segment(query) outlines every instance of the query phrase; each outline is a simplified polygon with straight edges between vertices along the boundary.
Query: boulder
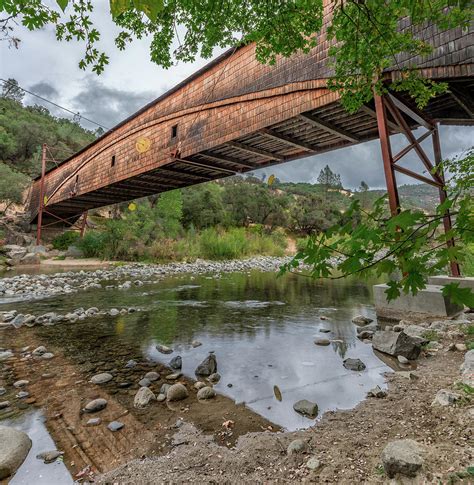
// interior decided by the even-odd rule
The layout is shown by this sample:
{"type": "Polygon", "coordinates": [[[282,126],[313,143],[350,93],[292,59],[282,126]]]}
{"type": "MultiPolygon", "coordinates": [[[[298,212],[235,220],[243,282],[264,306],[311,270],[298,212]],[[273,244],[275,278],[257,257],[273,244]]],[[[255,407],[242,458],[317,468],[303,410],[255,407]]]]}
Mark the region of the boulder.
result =
{"type": "Polygon", "coordinates": [[[289,445],[287,449],[287,454],[290,455],[296,454],[303,453],[307,452],[308,448],[308,447],[307,443],[303,440],[301,439],[297,439],[292,441],[289,445]]]}
{"type": "Polygon", "coordinates": [[[421,468],[423,464],[422,451],[420,447],[416,441],[409,439],[399,440],[388,443],[384,449],[381,456],[383,465],[386,473],[389,478],[392,478],[399,474],[410,477],[414,477],[421,468]]]}
{"type": "Polygon", "coordinates": [[[141,387],[136,394],[134,398],[134,407],[138,409],[142,409],[146,407],[150,402],[151,401],[155,399],[155,396],[153,392],[147,387],[141,387]]]}
{"type": "Polygon", "coordinates": [[[157,343],[156,348],[160,353],[167,354],[169,354],[173,352],[173,350],[169,347],[168,347],[164,345],[158,344],[157,343]]]}
{"type": "Polygon", "coordinates": [[[214,354],[210,353],[198,366],[195,371],[195,374],[199,376],[209,376],[217,372],[217,360],[214,354]]]}
{"type": "Polygon", "coordinates": [[[99,384],[104,384],[112,380],[113,376],[111,374],[104,372],[93,376],[90,381],[91,383],[101,385],[99,384]]]}
{"type": "Polygon", "coordinates": [[[182,366],[182,360],[181,356],[178,355],[171,359],[171,360],[169,363],[169,367],[175,370],[181,370],[182,366]]]}
{"type": "Polygon", "coordinates": [[[348,358],[343,361],[343,365],[346,369],[356,371],[363,371],[366,367],[366,365],[359,359],[348,358]]]}
{"type": "Polygon", "coordinates": [[[182,384],[181,383],[177,383],[177,384],[172,385],[168,388],[167,393],[167,400],[170,401],[177,401],[182,400],[188,397],[188,391],[186,387],[182,384]]]}
{"type": "Polygon", "coordinates": [[[194,388],[197,390],[199,390],[207,386],[206,385],[204,382],[198,381],[194,384],[194,388]]]}
{"type": "Polygon", "coordinates": [[[419,345],[423,345],[429,342],[429,339],[428,339],[423,336],[427,333],[427,329],[421,326],[411,324],[413,325],[408,325],[404,327],[403,332],[407,335],[418,341],[419,345]]]}
{"type": "Polygon", "coordinates": [[[85,406],[84,411],[88,413],[92,413],[100,411],[104,409],[107,405],[107,400],[106,400],[102,398],[98,398],[91,401],[85,406]]]}
{"type": "Polygon", "coordinates": [[[363,326],[367,325],[372,322],[374,320],[366,316],[360,315],[358,316],[357,316],[352,319],[352,323],[353,323],[359,326],[363,326]]]}
{"type": "Polygon", "coordinates": [[[48,252],[48,250],[45,246],[39,245],[33,245],[28,248],[28,252],[35,254],[39,254],[41,256],[47,256],[48,252]]]}
{"type": "Polygon", "coordinates": [[[449,406],[454,404],[462,397],[460,394],[454,393],[446,389],[442,389],[438,391],[432,404],[432,406],[449,406]]]}
{"type": "Polygon", "coordinates": [[[211,387],[205,386],[198,390],[197,394],[197,398],[201,400],[204,400],[213,398],[217,395],[216,394],[215,390],[211,387]]]}
{"type": "Polygon", "coordinates": [[[156,372],[154,371],[150,371],[145,374],[144,378],[150,380],[148,381],[154,382],[160,379],[160,375],[156,372]]]}
{"type": "Polygon", "coordinates": [[[24,461],[31,447],[32,443],[27,434],[11,427],[0,426],[0,480],[4,479],[12,475],[24,461]]]}
{"type": "Polygon", "coordinates": [[[419,356],[421,349],[420,340],[416,337],[414,338],[408,335],[403,330],[402,332],[384,331],[377,331],[374,335],[372,341],[373,348],[379,351],[396,357],[400,354],[410,360],[414,360],[419,356]]]}
{"type": "Polygon", "coordinates": [[[330,344],[330,340],[326,339],[319,338],[319,339],[314,340],[314,344],[320,346],[329,346],[330,344]]]}
{"type": "Polygon", "coordinates": [[[84,254],[82,250],[76,246],[72,245],[70,246],[69,246],[65,254],[66,257],[75,258],[83,258],[84,256],[84,254]]]}
{"type": "Polygon", "coordinates": [[[31,253],[27,253],[21,258],[20,263],[20,264],[27,265],[35,265],[40,263],[40,256],[39,254],[31,253]]]}
{"type": "Polygon", "coordinates": [[[293,406],[293,409],[300,414],[311,418],[315,418],[317,416],[318,412],[318,405],[315,403],[305,399],[297,401],[293,406]]]}

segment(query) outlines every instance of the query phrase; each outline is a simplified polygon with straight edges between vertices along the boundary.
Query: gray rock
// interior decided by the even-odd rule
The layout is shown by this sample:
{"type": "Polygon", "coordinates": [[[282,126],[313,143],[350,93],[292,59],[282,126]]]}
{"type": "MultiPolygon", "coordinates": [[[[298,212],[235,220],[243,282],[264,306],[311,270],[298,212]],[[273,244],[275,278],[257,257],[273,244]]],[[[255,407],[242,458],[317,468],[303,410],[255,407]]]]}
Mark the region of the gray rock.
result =
{"type": "Polygon", "coordinates": [[[398,355],[397,358],[398,362],[403,365],[407,365],[409,364],[409,360],[405,357],[401,355],[398,355]]]}
{"type": "Polygon", "coordinates": [[[384,390],[378,386],[375,387],[369,391],[368,390],[367,396],[370,397],[380,398],[384,398],[387,396],[387,392],[388,391],[384,390]]]}
{"type": "Polygon", "coordinates": [[[422,451],[420,447],[416,441],[409,439],[399,440],[388,443],[384,449],[381,456],[383,465],[386,473],[389,478],[393,478],[397,475],[401,475],[410,477],[414,477],[421,468],[423,464],[422,451]]]}
{"type": "Polygon", "coordinates": [[[22,399],[26,398],[30,396],[30,393],[26,391],[20,391],[20,392],[16,394],[16,397],[20,399],[22,399]]]}
{"type": "Polygon", "coordinates": [[[6,389],[4,387],[0,387],[0,396],[4,395],[6,393],[6,389]]]}
{"type": "Polygon", "coordinates": [[[116,421],[111,421],[107,426],[107,427],[110,431],[115,432],[120,430],[125,426],[122,422],[116,421]]]}
{"type": "Polygon", "coordinates": [[[91,401],[85,406],[84,411],[90,413],[92,413],[97,412],[102,410],[106,407],[108,402],[104,399],[103,398],[99,398],[91,401]]]}
{"type": "Polygon", "coordinates": [[[91,418],[87,421],[86,425],[89,426],[97,426],[101,424],[101,418],[91,418]]]}
{"type": "Polygon", "coordinates": [[[432,406],[450,406],[456,403],[462,397],[460,394],[454,393],[446,389],[442,389],[438,391],[432,404],[432,406]]]}
{"type": "Polygon", "coordinates": [[[221,379],[221,375],[217,372],[210,375],[207,380],[211,383],[213,384],[217,384],[220,380],[221,379]]]}
{"type": "Polygon", "coordinates": [[[154,382],[160,379],[160,375],[156,372],[154,371],[150,371],[145,374],[144,378],[150,380],[148,381],[154,382]]]}
{"type": "Polygon", "coordinates": [[[161,386],[159,393],[162,394],[166,395],[168,390],[171,386],[171,384],[165,383],[161,386]]]}
{"type": "Polygon", "coordinates": [[[186,387],[182,384],[181,383],[177,383],[177,384],[172,385],[168,388],[167,393],[167,400],[170,401],[177,401],[182,400],[188,397],[188,391],[186,387]]]}
{"type": "Polygon", "coordinates": [[[114,377],[110,374],[105,372],[93,376],[90,381],[91,383],[100,385],[108,382],[112,380],[113,378],[114,377]]]}
{"type": "Polygon", "coordinates": [[[19,314],[15,316],[15,317],[10,323],[16,328],[20,328],[24,324],[26,319],[24,315],[23,314],[19,314]]]}
{"type": "Polygon", "coordinates": [[[195,340],[191,342],[191,346],[194,348],[198,347],[202,345],[202,343],[196,340],[195,340]]]}
{"type": "Polygon", "coordinates": [[[13,357],[14,354],[11,351],[7,350],[5,351],[0,351],[0,362],[5,361],[12,357],[13,357]]]}
{"type": "Polygon", "coordinates": [[[48,250],[45,246],[39,245],[29,246],[28,250],[30,253],[37,254],[44,256],[46,256],[48,252],[48,250]]]}
{"type": "Polygon", "coordinates": [[[155,399],[155,396],[153,392],[147,387],[141,387],[137,392],[134,398],[134,407],[138,409],[141,409],[147,407],[150,402],[151,401],[155,399]]]}
{"type": "Polygon", "coordinates": [[[216,356],[211,352],[198,366],[195,371],[195,374],[199,376],[209,376],[212,374],[217,372],[217,361],[216,356]]]}
{"type": "Polygon", "coordinates": [[[409,380],[413,380],[418,379],[418,377],[414,372],[410,371],[398,371],[394,373],[394,374],[402,378],[409,380]]]}
{"type": "Polygon", "coordinates": [[[15,472],[24,461],[31,447],[32,443],[27,434],[11,427],[0,426],[0,480],[4,479],[15,473],[15,472]]]}
{"type": "Polygon", "coordinates": [[[194,384],[194,388],[198,390],[203,388],[207,386],[206,385],[204,382],[198,381],[194,384]]]}
{"type": "Polygon", "coordinates": [[[331,331],[330,329],[322,328],[318,330],[320,331],[318,332],[325,333],[330,333],[331,331]]]}
{"type": "Polygon", "coordinates": [[[29,383],[29,381],[27,380],[19,380],[15,382],[14,381],[13,385],[15,388],[19,388],[26,387],[29,383]]]}
{"type": "Polygon", "coordinates": [[[367,368],[366,367],[366,366],[360,359],[348,358],[343,361],[343,365],[346,369],[356,371],[362,371],[367,368]]]}
{"type": "Polygon", "coordinates": [[[84,256],[84,252],[79,248],[76,246],[73,245],[69,246],[65,254],[66,257],[77,258],[83,258],[84,256]]]}
{"type": "Polygon", "coordinates": [[[293,406],[293,409],[300,414],[311,418],[315,418],[317,416],[318,412],[318,405],[315,403],[305,399],[297,401],[293,406]]]}
{"type": "Polygon", "coordinates": [[[373,338],[374,332],[374,331],[367,330],[363,330],[358,334],[358,338],[362,340],[371,339],[373,338]]]}
{"type": "Polygon", "coordinates": [[[378,331],[374,334],[372,342],[373,348],[379,351],[396,357],[400,354],[410,360],[414,360],[419,356],[421,349],[421,345],[419,339],[416,337],[414,338],[408,335],[403,331],[402,332],[382,331],[378,331]]]}
{"type": "Polygon", "coordinates": [[[176,370],[181,370],[182,366],[182,360],[181,356],[178,355],[171,359],[171,360],[169,363],[169,367],[176,370]]]}
{"type": "Polygon", "coordinates": [[[321,464],[320,460],[315,457],[311,457],[306,463],[305,467],[313,471],[319,469],[321,465],[321,464]]]}
{"type": "Polygon", "coordinates": [[[137,383],[142,387],[148,387],[150,386],[152,382],[148,379],[147,378],[143,378],[137,383]]]}
{"type": "Polygon", "coordinates": [[[48,451],[39,453],[36,457],[36,458],[44,461],[44,463],[48,464],[53,462],[57,460],[57,458],[58,458],[64,454],[63,452],[56,450],[51,450],[53,451],[48,451]]]}
{"type": "Polygon", "coordinates": [[[47,352],[47,351],[46,347],[42,346],[40,346],[33,350],[32,355],[38,357],[43,355],[43,354],[47,352]]]}
{"type": "Polygon", "coordinates": [[[125,368],[134,368],[137,364],[137,363],[134,359],[130,360],[125,364],[125,368]]]}
{"type": "Polygon", "coordinates": [[[156,397],[156,399],[158,402],[162,402],[166,400],[166,395],[161,393],[156,397]]]}
{"type": "Polygon", "coordinates": [[[329,346],[330,344],[330,340],[326,339],[316,339],[314,342],[315,345],[322,346],[329,346]]]}
{"type": "Polygon", "coordinates": [[[10,402],[8,401],[3,401],[1,402],[0,403],[0,410],[3,409],[5,409],[9,407],[10,406],[10,402]]]}
{"type": "Polygon", "coordinates": [[[294,439],[289,445],[287,449],[287,454],[290,455],[296,454],[305,453],[308,449],[307,443],[304,440],[300,439],[294,439]]]}
{"type": "Polygon", "coordinates": [[[35,265],[40,263],[40,256],[39,254],[31,253],[26,253],[20,260],[20,264],[27,265],[35,265]]]}
{"type": "Polygon", "coordinates": [[[352,319],[352,323],[357,324],[355,325],[363,326],[367,325],[372,322],[373,322],[373,319],[370,318],[362,315],[358,315],[360,316],[357,316],[352,319]]]}
{"type": "Polygon", "coordinates": [[[421,345],[427,344],[429,340],[423,336],[426,334],[427,330],[426,328],[418,325],[411,324],[404,327],[403,332],[407,335],[411,337],[421,345]]]}
{"type": "Polygon", "coordinates": [[[175,380],[179,379],[182,375],[182,373],[180,372],[176,372],[171,374],[170,374],[165,377],[168,380],[175,380]]]}
{"type": "Polygon", "coordinates": [[[207,387],[207,386],[198,390],[197,394],[197,398],[201,400],[211,399],[212,398],[216,396],[216,392],[215,391],[212,387],[207,387]]]}
{"type": "Polygon", "coordinates": [[[165,346],[165,345],[158,344],[157,343],[156,348],[160,353],[167,354],[171,354],[173,351],[174,350],[169,347],[165,346]]]}
{"type": "Polygon", "coordinates": [[[44,353],[41,357],[43,359],[48,360],[54,358],[54,354],[50,352],[48,352],[44,353]]]}
{"type": "Polygon", "coordinates": [[[113,308],[109,310],[108,313],[111,316],[116,316],[120,314],[120,311],[118,309],[114,308],[113,308]]]}
{"type": "Polygon", "coordinates": [[[87,309],[85,313],[89,316],[93,316],[99,313],[99,309],[96,307],[92,307],[88,309],[87,309]]]}

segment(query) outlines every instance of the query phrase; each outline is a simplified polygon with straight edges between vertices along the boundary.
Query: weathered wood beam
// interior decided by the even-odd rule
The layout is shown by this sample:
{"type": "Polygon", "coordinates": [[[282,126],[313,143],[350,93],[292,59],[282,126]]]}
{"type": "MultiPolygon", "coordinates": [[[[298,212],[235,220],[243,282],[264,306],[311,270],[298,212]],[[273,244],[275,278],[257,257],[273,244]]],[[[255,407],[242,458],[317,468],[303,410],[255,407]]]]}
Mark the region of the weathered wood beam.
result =
{"type": "Polygon", "coordinates": [[[226,145],[230,146],[239,150],[247,152],[251,154],[261,156],[269,159],[282,161],[286,160],[284,156],[272,153],[271,152],[247,145],[243,143],[232,141],[226,143],[226,145]]]}
{"type": "Polygon", "coordinates": [[[391,101],[397,108],[412,119],[413,121],[429,130],[433,129],[433,122],[425,117],[421,112],[417,112],[406,105],[403,101],[389,93],[388,92],[388,96],[391,101]]]}
{"type": "Polygon", "coordinates": [[[443,125],[468,126],[474,126],[474,119],[454,118],[437,118],[436,121],[443,125]]]}
{"type": "Polygon", "coordinates": [[[461,92],[454,88],[450,88],[449,94],[451,95],[451,96],[457,103],[467,114],[469,118],[474,119],[474,109],[469,99],[464,96],[461,92]]]}
{"type": "Polygon", "coordinates": [[[202,156],[211,160],[220,161],[237,165],[247,168],[253,169],[258,167],[258,166],[247,161],[243,161],[236,158],[219,154],[213,153],[206,151],[202,152],[199,152],[198,155],[202,156]]]}
{"type": "Polygon", "coordinates": [[[410,170],[398,165],[394,164],[392,165],[394,170],[404,174],[421,181],[433,186],[439,188],[443,186],[442,184],[432,179],[430,179],[410,170]]]}
{"type": "Polygon", "coordinates": [[[302,114],[298,117],[306,122],[310,123],[311,125],[342,138],[347,140],[353,143],[357,143],[361,140],[357,136],[341,128],[336,126],[331,123],[322,120],[313,115],[307,114],[302,114]]]}
{"type": "Polygon", "coordinates": [[[281,142],[294,147],[303,149],[312,152],[317,150],[316,146],[296,139],[292,137],[286,136],[267,128],[263,129],[259,131],[266,136],[274,139],[281,142]]]}
{"type": "Polygon", "coordinates": [[[201,162],[193,161],[185,159],[177,158],[173,159],[178,162],[194,166],[203,168],[217,172],[221,172],[233,175],[237,173],[236,171],[219,166],[205,164],[201,162]]]}
{"type": "MultiPolygon", "coordinates": [[[[374,110],[368,106],[364,105],[359,110],[370,116],[376,120],[377,116],[375,110],[374,110]]],[[[401,128],[395,123],[387,119],[386,122],[391,131],[397,133],[401,132],[401,128]]]]}

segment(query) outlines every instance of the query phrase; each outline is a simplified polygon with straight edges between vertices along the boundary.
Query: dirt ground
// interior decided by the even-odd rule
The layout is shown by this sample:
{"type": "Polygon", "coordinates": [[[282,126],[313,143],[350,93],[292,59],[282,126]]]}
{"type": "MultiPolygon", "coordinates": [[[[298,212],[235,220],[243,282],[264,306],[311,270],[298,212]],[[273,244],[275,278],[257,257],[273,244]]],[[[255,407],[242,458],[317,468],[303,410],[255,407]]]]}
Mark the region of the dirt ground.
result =
{"type": "Polygon", "coordinates": [[[462,352],[440,350],[433,356],[421,356],[415,374],[418,378],[410,380],[396,374],[388,374],[389,390],[387,398],[369,398],[353,410],[326,413],[322,420],[311,429],[289,433],[251,433],[240,438],[235,447],[230,449],[218,445],[211,436],[204,434],[189,423],[182,427],[173,435],[174,448],[165,456],[133,461],[99,478],[99,483],[116,484],[187,483],[240,483],[244,482],[261,483],[303,482],[320,483],[389,483],[383,471],[380,456],[385,445],[392,440],[407,438],[414,439],[423,446],[425,463],[421,474],[414,480],[405,479],[402,483],[471,483],[472,477],[460,479],[455,473],[464,471],[474,462],[473,436],[474,406],[467,398],[455,407],[432,407],[432,402],[438,389],[455,389],[454,383],[459,377],[459,368],[463,358],[462,352]],[[308,443],[308,453],[287,456],[286,449],[290,442],[299,437],[308,443]],[[308,469],[306,463],[312,456],[320,460],[320,467],[315,470],[308,469]]]}

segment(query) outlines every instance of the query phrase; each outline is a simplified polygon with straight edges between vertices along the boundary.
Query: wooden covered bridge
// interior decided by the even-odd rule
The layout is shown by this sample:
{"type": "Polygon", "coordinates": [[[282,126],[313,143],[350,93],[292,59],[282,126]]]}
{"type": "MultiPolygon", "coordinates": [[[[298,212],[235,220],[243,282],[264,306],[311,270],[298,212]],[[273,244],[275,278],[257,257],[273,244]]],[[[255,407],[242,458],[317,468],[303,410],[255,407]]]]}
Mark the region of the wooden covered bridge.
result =
{"type": "MultiPolygon", "coordinates": [[[[427,78],[449,82],[449,92],[431,101],[423,112],[418,111],[411,100],[400,94],[380,97],[354,114],[350,114],[340,105],[338,93],[327,90],[327,80],[332,74],[328,61],[328,44],[322,32],[319,44],[308,54],[278,59],[274,66],[262,65],[255,59],[255,45],[249,45],[228,51],[55,168],[36,179],[30,192],[29,209],[32,222],[37,222],[39,226],[76,220],[88,210],[196,184],[380,138],[386,177],[392,211],[396,211],[398,203],[395,172],[401,172],[441,188],[444,180],[439,176],[423,175],[408,170],[397,163],[409,150],[415,150],[424,166],[428,169],[441,159],[437,123],[469,125],[474,123],[473,87],[474,83],[474,51],[472,30],[466,31],[459,29],[440,31],[431,25],[418,30],[418,34],[435,48],[427,58],[399,57],[396,66],[386,72],[387,84],[398,77],[404,68],[414,66],[427,78]],[[403,132],[408,140],[408,146],[397,155],[391,152],[389,135],[403,132]],[[431,135],[433,139],[434,161],[425,152],[419,143],[431,135]],[[423,125],[427,130],[417,141],[413,134],[412,129],[423,125]]],[[[373,170],[383,170],[374,164],[373,170]]]]}

